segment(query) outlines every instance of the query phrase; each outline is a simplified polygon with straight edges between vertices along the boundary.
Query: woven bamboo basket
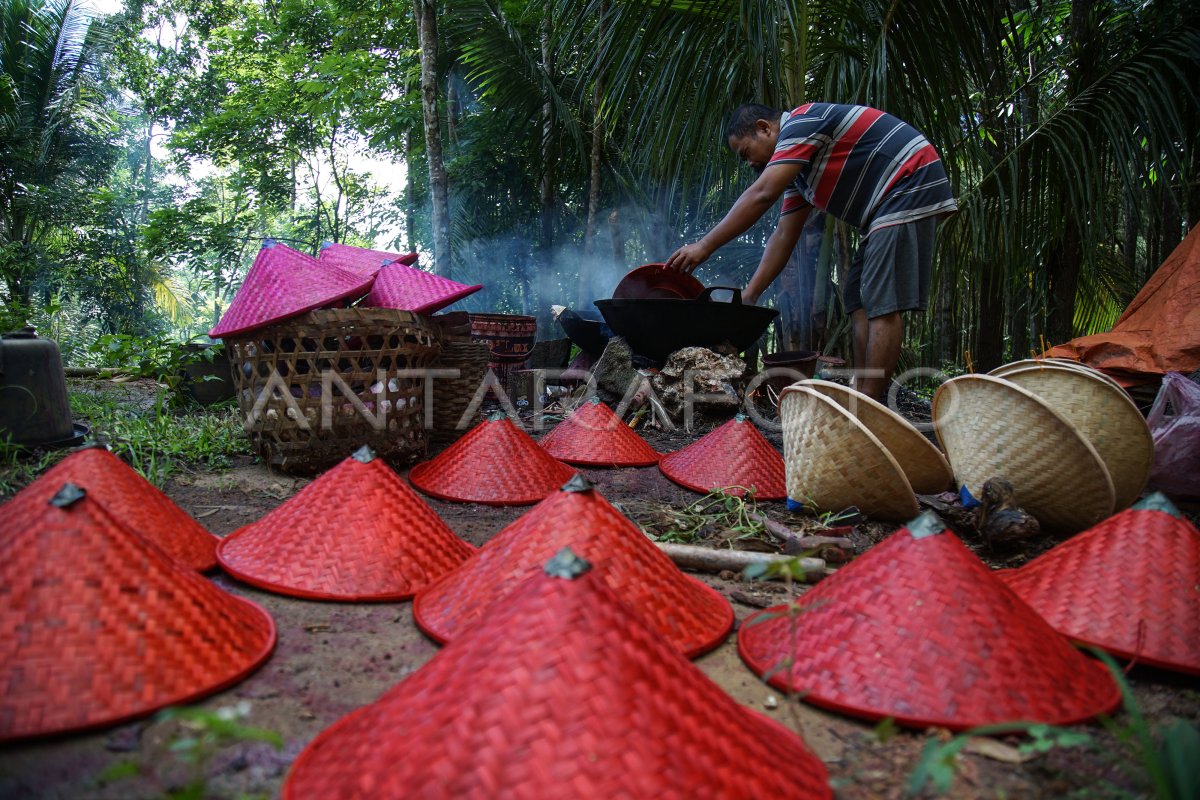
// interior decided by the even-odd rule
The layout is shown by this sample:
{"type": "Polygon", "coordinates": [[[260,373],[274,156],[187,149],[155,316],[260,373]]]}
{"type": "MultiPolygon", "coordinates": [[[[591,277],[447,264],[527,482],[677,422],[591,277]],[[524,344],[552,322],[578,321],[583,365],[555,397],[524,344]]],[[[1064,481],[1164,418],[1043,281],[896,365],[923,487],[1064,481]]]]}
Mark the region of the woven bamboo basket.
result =
{"type": "Polygon", "coordinates": [[[1008,374],[1018,370],[1022,370],[1032,367],[1063,367],[1073,369],[1092,376],[1123,392],[1123,387],[1108,375],[1101,371],[1081,362],[1070,359],[1058,358],[1031,358],[1015,361],[998,367],[987,374],[993,377],[1006,378],[1008,374]]]}
{"type": "Polygon", "coordinates": [[[438,328],[441,350],[431,366],[439,370],[458,370],[458,377],[438,377],[434,380],[429,409],[432,422],[429,432],[430,443],[436,446],[445,445],[457,439],[481,421],[478,415],[468,421],[461,418],[484,380],[490,358],[488,343],[472,339],[470,315],[465,312],[455,312],[430,318],[438,328]]]}
{"type": "Polygon", "coordinates": [[[948,457],[957,482],[979,498],[983,483],[994,476],[1008,480],[1014,488],[1016,504],[1033,514],[1044,526],[1068,532],[1083,530],[1113,514],[1115,495],[1111,478],[1098,452],[1072,423],[1032,393],[1004,379],[972,374],[952,379],[937,389],[931,406],[935,432],[948,457]]]}
{"type": "Polygon", "coordinates": [[[794,384],[785,389],[780,399],[780,415],[783,433],[788,498],[822,510],[835,511],[854,505],[869,516],[887,520],[906,521],[916,516],[919,510],[914,493],[900,465],[880,440],[853,415],[837,402],[802,384],[794,384]]]}
{"type": "Polygon", "coordinates": [[[833,400],[845,409],[876,436],[901,467],[913,490],[920,494],[933,494],[944,491],[950,487],[953,477],[948,463],[942,453],[910,423],[900,415],[869,397],[846,386],[823,380],[809,379],[798,384],[812,389],[833,400]]]}
{"type": "Polygon", "coordinates": [[[424,422],[425,376],[399,373],[405,370],[425,370],[439,352],[435,328],[416,314],[391,309],[353,308],[318,310],[226,340],[245,429],[257,453],[269,463],[287,472],[310,474],[331,467],[365,444],[394,466],[404,466],[422,457],[427,449],[424,422]]]}
{"type": "Polygon", "coordinates": [[[1005,373],[1005,379],[1035,394],[1080,430],[1102,458],[1113,482],[1115,495],[1115,510],[1122,510],[1133,503],[1146,485],[1154,459],[1154,443],[1146,421],[1128,395],[1091,371],[1085,371],[1055,363],[1031,366],[1005,373]]]}

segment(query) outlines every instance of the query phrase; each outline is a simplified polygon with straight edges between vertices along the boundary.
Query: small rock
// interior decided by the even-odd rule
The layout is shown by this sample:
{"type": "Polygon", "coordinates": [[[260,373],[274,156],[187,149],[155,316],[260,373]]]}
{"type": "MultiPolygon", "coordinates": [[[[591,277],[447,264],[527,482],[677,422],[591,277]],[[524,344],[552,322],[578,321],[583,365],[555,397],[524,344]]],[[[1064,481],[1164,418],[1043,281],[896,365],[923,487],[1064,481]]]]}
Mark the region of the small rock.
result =
{"type": "Polygon", "coordinates": [[[767,709],[774,709],[778,707],[778,702],[777,698],[773,695],[768,695],[764,702],[764,707],[767,709]]]}

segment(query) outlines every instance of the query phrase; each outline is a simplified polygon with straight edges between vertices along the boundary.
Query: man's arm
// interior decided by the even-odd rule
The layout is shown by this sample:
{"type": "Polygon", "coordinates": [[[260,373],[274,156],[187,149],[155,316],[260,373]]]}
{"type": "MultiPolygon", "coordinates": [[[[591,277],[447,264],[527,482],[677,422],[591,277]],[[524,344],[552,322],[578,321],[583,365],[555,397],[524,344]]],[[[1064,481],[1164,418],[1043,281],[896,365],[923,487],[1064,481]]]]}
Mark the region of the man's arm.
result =
{"type": "Polygon", "coordinates": [[[702,263],[717,249],[746,231],[774,204],[803,166],[801,163],[782,163],[768,166],[754,183],[744,191],[724,218],[698,242],[679,248],[666,262],[667,268],[691,272],[702,263]]]}
{"type": "Polygon", "coordinates": [[[758,267],[742,293],[743,302],[755,303],[770,284],[786,266],[812,209],[810,206],[782,216],[769,239],[758,267]]]}

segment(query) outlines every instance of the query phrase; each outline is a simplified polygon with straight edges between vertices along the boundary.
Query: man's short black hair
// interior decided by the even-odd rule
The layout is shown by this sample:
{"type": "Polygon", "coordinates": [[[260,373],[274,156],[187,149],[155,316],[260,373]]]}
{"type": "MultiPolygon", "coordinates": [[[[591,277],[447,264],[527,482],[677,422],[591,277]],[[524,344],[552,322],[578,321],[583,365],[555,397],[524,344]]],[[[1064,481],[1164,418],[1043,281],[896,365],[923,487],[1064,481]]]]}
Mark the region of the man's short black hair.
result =
{"type": "Polygon", "coordinates": [[[754,134],[757,120],[761,119],[770,120],[776,120],[780,117],[782,112],[765,105],[756,103],[749,103],[738,106],[733,112],[725,129],[725,136],[726,140],[732,137],[738,138],[754,134]]]}

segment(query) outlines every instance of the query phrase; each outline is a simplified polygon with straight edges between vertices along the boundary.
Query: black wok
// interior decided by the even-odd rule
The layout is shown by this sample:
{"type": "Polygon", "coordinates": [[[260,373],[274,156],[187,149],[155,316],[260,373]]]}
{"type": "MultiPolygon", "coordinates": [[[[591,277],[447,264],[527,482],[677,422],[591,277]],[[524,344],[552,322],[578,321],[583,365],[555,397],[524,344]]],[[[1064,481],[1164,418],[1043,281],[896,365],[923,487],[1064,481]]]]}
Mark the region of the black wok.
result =
{"type": "Polygon", "coordinates": [[[615,335],[623,336],[634,352],[660,362],[664,361],[673,351],[690,346],[714,348],[728,343],[739,352],[754,344],[779,312],[775,310],[742,303],[740,288],[715,286],[706,288],[697,299],[620,299],[596,300],[596,304],[615,335]],[[731,302],[714,302],[711,296],[714,290],[730,290],[733,296],[731,302]]]}
{"type": "Polygon", "coordinates": [[[569,309],[564,309],[559,315],[557,320],[567,337],[582,350],[597,356],[603,352],[612,334],[607,324],[602,319],[594,319],[569,309]]]}

